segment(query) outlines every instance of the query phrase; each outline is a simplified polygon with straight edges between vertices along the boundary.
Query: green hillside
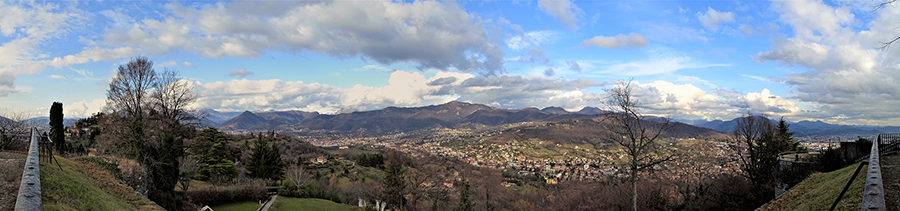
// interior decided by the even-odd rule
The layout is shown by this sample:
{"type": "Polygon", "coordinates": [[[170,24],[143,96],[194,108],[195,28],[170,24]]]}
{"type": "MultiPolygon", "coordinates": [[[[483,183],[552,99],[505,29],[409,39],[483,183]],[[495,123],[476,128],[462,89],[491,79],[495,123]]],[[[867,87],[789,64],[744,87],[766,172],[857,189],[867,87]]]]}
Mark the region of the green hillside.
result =
{"type": "MultiPolygon", "coordinates": [[[[765,211],[786,210],[828,210],[856,169],[859,164],[854,164],[841,169],[826,173],[815,173],[801,183],[794,189],[759,209],[765,211]]],[[[865,184],[866,170],[867,166],[864,166],[835,210],[859,210],[861,205],[863,190],[865,184]]]]}
{"type": "Polygon", "coordinates": [[[131,188],[118,183],[113,176],[95,164],[78,158],[71,160],[57,156],[62,170],[55,163],[51,164],[47,162],[41,163],[40,173],[43,209],[48,211],[53,210],[157,210],[150,201],[134,192],[131,188]]]}

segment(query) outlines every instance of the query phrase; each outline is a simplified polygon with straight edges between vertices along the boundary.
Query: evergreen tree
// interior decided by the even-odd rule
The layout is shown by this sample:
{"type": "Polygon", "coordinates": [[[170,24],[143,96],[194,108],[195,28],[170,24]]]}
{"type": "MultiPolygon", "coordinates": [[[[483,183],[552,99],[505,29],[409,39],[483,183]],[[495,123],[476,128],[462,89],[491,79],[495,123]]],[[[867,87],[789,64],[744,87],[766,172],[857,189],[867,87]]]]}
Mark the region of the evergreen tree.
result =
{"type": "Polygon", "coordinates": [[[806,149],[801,146],[799,142],[793,140],[794,132],[790,132],[789,128],[790,124],[786,124],[786,122],[782,116],[776,128],[775,135],[779,150],[782,151],[801,151],[806,149]]]}
{"type": "Polygon", "coordinates": [[[61,152],[65,152],[66,145],[64,133],[64,126],[63,121],[64,117],[63,110],[63,104],[59,102],[53,102],[50,111],[50,122],[51,130],[50,139],[52,139],[57,150],[61,152]]]}
{"type": "Polygon", "coordinates": [[[198,166],[199,172],[198,179],[205,180],[217,176],[233,177],[237,174],[234,163],[231,159],[231,155],[227,147],[227,137],[221,132],[214,128],[207,128],[200,132],[195,138],[194,146],[192,144],[192,155],[200,158],[198,166]]]}
{"type": "Polygon", "coordinates": [[[392,163],[388,163],[385,167],[384,173],[385,175],[383,179],[384,195],[384,200],[385,202],[391,210],[397,210],[404,205],[406,200],[404,196],[405,186],[404,178],[405,170],[402,166],[392,163]]]}
{"type": "Polygon", "coordinates": [[[474,206],[473,202],[470,199],[471,192],[469,183],[468,183],[467,179],[463,178],[460,183],[460,194],[459,192],[460,197],[458,202],[458,206],[456,207],[455,211],[472,211],[474,206]]]}
{"type": "Polygon", "coordinates": [[[285,164],[282,159],[278,147],[273,141],[270,148],[268,138],[263,138],[261,133],[259,134],[256,141],[249,161],[247,165],[247,169],[250,177],[273,179],[274,180],[282,179],[284,174],[284,169],[285,164]]]}

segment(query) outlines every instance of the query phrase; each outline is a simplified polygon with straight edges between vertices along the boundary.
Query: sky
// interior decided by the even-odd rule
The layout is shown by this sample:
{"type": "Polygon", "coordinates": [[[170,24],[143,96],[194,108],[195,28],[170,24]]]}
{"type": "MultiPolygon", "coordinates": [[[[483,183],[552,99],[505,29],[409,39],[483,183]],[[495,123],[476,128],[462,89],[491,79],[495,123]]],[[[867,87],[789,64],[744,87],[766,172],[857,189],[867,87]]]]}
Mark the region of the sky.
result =
{"type": "Polygon", "coordinates": [[[0,108],[46,117],[53,101],[63,102],[66,117],[84,117],[104,109],[108,85],[117,67],[140,55],[154,61],[156,70],[175,69],[191,83],[198,97],[192,109],[208,108],[223,112],[240,111],[304,110],[330,114],[342,109],[373,110],[390,106],[407,107],[440,104],[455,100],[512,109],[555,106],[574,112],[586,106],[601,107],[604,90],[630,80],[643,113],[690,120],[729,120],[750,112],[793,121],[810,120],[839,124],[900,125],[900,47],[880,48],[900,34],[900,4],[875,9],[879,1],[577,1],[559,0],[517,1],[337,1],[328,1],[0,1],[0,108]]]}

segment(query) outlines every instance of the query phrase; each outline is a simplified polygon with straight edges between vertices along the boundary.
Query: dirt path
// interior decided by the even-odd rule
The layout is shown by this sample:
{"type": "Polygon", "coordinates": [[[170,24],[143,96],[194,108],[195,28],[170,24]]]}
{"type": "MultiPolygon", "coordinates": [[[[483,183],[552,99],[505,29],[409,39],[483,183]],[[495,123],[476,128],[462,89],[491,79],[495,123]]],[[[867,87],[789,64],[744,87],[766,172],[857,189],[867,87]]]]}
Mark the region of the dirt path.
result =
{"type": "Polygon", "coordinates": [[[13,152],[8,152],[0,152],[0,169],[4,169],[0,173],[0,211],[9,210],[13,210],[15,206],[15,200],[18,193],[21,178],[24,168],[26,155],[13,152]]]}
{"type": "Polygon", "coordinates": [[[885,201],[888,211],[900,211],[900,156],[896,151],[891,153],[882,155],[881,166],[883,175],[882,176],[885,187],[885,201]]]}

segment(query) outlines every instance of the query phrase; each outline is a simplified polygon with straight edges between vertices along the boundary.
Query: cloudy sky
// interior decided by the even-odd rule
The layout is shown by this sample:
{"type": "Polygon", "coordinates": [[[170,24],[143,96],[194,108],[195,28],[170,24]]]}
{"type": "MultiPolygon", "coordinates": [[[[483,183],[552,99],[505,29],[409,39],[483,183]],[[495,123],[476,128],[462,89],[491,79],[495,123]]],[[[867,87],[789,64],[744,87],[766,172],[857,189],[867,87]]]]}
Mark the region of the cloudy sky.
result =
{"type": "Polygon", "coordinates": [[[454,100],[511,108],[558,106],[574,112],[586,106],[599,107],[604,89],[631,78],[647,114],[665,114],[678,119],[731,119],[748,112],[782,116],[791,121],[814,120],[845,124],[900,125],[900,46],[880,51],[882,44],[900,35],[900,9],[894,5],[872,11],[877,1],[828,1],[804,0],[778,1],[468,1],[450,2],[422,1],[286,1],[216,2],[210,1],[14,2],[0,1],[0,105],[44,117],[53,101],[64,102],[66,117],[84,117],[104,107],[109,80],[115,68],[140,54],[154,60],[156,69],[174,68],[191,81],[199,97],[194,107],[230,111],[305,110],[331,114],[341,109],[370,110],[391,106],[407,107],[439,104],[454,100]]]}

